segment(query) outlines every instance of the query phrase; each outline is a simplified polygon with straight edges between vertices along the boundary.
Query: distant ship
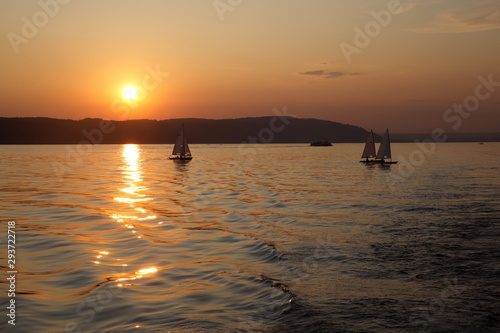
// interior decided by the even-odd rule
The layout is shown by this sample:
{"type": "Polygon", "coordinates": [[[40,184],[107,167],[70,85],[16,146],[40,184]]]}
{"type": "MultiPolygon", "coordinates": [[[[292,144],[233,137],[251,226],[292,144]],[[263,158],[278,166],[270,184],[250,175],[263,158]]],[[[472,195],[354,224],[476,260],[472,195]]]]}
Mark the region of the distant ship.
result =
{"type": "Polygon", "coordinates": [[[188,144],[187,144],[184,132],[184,124],[183,122],[179,130],[174,148],[172,153],[169,157],[170,160],[190,160],[194,157],[191,154],[188,144]]]}
{"type": "Polygon", "coordinates": [[[320,141],[316,141],[311,143],[310,146],[332,146],[332,143],[325,139],[326,140],[320,141]]]}
{"type": "Polygon", "coordinates": [[[389,132],[388,128],[384,134],[383,138],[376,155],[375,154],[375,149],[374,136],[373,131],[370,131],[362,156],[362,160],[359,162],[366,163],[394,164],[398,161],[392,161],[392,158],[389,132]]]}

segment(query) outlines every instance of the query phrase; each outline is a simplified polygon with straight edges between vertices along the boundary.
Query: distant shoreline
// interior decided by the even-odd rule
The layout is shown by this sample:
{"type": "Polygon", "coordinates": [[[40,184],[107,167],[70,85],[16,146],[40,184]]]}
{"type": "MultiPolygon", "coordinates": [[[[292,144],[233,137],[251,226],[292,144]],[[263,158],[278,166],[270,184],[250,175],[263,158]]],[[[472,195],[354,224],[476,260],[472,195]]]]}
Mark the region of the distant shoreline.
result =
{"type": "MultiPolygon", "coordinates": [[[[204,119],[196,118],[157,120],[137,120],[113,121],[96,118],[77,120],[36,117],[25,118],[17,117],[0,117],[0,145],[90,144],[124,144],[128,143],[145,144],[173,144],[179,127],[183,122],[186,127],[187,139],[190,144],[268,144],[272,143],[295,144],[307,144],[320,140],[328,140],[334,144],[343,143],[365,143],[369,131],[357,126],[310,118],[296,118],[284,115],[276,114],[276,116],[240,118],[230,119],[204,119]]],[[[496,133],[447,133],[447,142],[500,142],[500,132],[496,133]]],[[[430,139],[430,134],[400,134],[391,132],[391,141],[395,143],[421,141],[430,139]]],[[[380,143],[381,137],[375,134],[375,140],[380,143]]]]}

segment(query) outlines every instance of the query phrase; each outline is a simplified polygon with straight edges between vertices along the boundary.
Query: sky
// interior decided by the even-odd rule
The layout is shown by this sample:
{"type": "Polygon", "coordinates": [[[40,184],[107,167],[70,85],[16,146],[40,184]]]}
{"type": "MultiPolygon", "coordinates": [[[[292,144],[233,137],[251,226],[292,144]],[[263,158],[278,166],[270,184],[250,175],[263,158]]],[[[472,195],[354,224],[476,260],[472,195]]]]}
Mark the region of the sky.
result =
{"type": "Polygon", "coordinates": [[[272,109],[285,110],[287,114],[300,118],[316,118],[350,124],[380,132],[389,127],[393,133],[429,132],[437,128],[452,132],[500,132],[500,0],[198,0],[22,0],[0,0],[0,33],[3,37],[0,49],[0,117],[48,117],[69,119],[98,118],[110,119],[233,118],[275,115],[272,109]]]}

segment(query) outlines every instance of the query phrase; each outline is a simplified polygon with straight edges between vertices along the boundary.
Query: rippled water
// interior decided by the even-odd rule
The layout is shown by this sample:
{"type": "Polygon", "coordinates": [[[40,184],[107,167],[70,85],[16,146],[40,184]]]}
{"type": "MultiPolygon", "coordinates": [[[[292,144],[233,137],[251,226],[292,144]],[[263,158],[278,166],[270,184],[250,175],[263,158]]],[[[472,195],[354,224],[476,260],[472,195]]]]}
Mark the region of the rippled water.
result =
{"type": "MultiPolygon", "coordinates": [[[[401,164],[389,166],[368,166],[357,162],[363,146],[358,144],[339,144],[332,147],[309,147],[305,145],[271,145],[256,150],[235,145],[192,145],[193,161],[183,164],[167,160],[171,145],[101,145],[78,157],[77,146],[2,146],[0,156],[2,228],[0,246],[5,247],[7,221],[16,220],[17,252],[16,328],[7,325],[3,309],[1,332],[28,332],[500,332],[500,183],[499,179],[500,143],[445,144],[439,144],[435,153],[410,172],[401,164]],[[406,175],[391,185],[388,177],[406,175]]],[[[410,159],[415,144],[394,144],[393,151],[410,159]]],[[[0,251],[2,272],[7,272],[6,248],[0,251]]],[[[2,278],[2,304],[6,304],[7,281],[2,278]]]]}

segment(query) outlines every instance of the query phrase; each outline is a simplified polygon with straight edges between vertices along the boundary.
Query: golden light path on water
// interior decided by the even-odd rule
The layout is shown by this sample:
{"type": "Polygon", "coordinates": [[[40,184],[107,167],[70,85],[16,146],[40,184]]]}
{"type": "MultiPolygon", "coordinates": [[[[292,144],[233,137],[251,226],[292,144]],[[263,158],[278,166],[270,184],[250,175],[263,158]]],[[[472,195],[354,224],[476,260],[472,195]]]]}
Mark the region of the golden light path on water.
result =
{"type": "MultiPolygon", "coordinates": [[[[143,179],[140,161],[140,149],[138,145],[134,144],[127,144],[123,146],[122,156],[125,164],[125,167],[123,171],[125,183],[128,186],[119,190],[131,196],[129,197],[115,197],[114,200],[123,203],[128,203],[130,208],[131,208],[140,213],[145,214],[148,212],[144,208],[134,206],[138,203],[152,200],[143,193],[148,189],[140,185],[143,179]]],[[[127,216],[116,214],[112,216],[119,222],[124,222],[123,218],[142,221],[145,220],[155,219],[157,217],[153,215],[148,215],[144,217],[132,216],[127,216]]],[[[132,229],[135,227],[131,224],[126,224],[125,227],[132,229]]],[[[135,229],[131,232],[135,233],[135,229]]]]}
{"type": "MultiPolygon", "coordinates": [[[[138,145],[134,144],[124,144],[122,150],[122,157],[124,166],[122,171],[123,177],[123,182],[127,186],[119,189],[125,195],[112,198],[119,203],[127,204],[128,208],[132,208],[135,213],[135,215],[119,213],[112,214],[111,217],[118,223],[123,223],[124,226],[122,230],[129,231],[135,236],[137,232],[136,227],[132,221],[143,221],[156,219],[156,215],[147,215],[147,210],[142,207],[137,207],[136,205],[153,199],[144,194],[148,189],[141,185],[143,178],[142,176],[143,172],[141,166],[141,151],[138,145]]],[[[114,279],[117,287],[131,286],[133,281],[140,279],[158,271],[157,267],[150,267],[148,268],[142,268],[135,272],[131,273],[121,273],[120,276],[114,279]]],[[[105,256],[110,255],[110,252],[102,250],[96,255],[96,259],[101,259],[105,256]]],[[[122,268],[128,267],[128,264],[121,264],[122,268]]],[[[140,234],[135,237],[140,239],[144,236],[140,234]]],[[[122,261],[122,258],[116,258],[116,261],[122,261]]],[[[95,264],[100,264],[100,261],[94,261],[95,264]]]]}

